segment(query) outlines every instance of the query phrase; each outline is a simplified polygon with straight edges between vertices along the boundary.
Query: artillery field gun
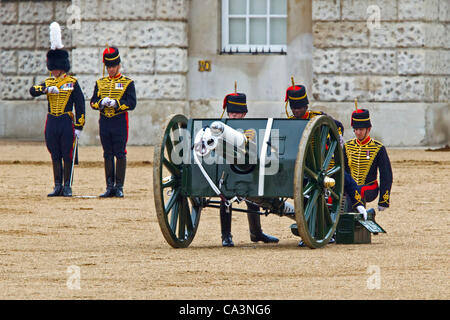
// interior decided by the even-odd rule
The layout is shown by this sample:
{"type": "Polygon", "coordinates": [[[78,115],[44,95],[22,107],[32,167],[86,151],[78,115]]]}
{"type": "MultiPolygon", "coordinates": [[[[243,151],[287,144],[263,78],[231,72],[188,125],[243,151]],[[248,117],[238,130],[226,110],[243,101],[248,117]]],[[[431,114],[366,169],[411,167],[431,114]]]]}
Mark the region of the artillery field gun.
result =
{"type": "MultiPolygon", "coordinates": [[[[155,205],[159,224],[164,237],[171,246],[177,248],[188,247],[194,238],[199,224],[202,209],[206,207],[218,208],[221,200],[228,204],[244,201],[256,204],[261,208],[258,214],[274,214],[290,218],[295,224],[291,227],[293,233],[301,237],[306,245],[311,248],[324,247],[335,233],[342,211],[344,192],[344,159],[337,128],[333,119],[325,115],[315,117],[311,120],[289,119],[188,119],[182,115],[174,115],[169,120],[162,135],[160,144],[155,147],[153,181],[155,205]],[[289,202],[296,209],[289,212],[284,210],[285,202],[289,202]]],[[[250,211],[233,207],[233,211],[250,211]]]]}

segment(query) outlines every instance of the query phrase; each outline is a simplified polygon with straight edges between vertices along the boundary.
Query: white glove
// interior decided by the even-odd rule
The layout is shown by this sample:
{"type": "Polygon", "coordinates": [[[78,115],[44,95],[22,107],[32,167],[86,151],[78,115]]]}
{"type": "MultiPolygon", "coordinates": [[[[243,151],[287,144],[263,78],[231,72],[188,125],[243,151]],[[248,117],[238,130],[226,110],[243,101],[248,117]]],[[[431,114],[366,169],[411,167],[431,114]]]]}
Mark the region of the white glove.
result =
{"type": "Polygon", "coordinates": [[[82,131],[77,129],[75,129],[75,135],[77,138],[78,140],[80,138],[81,134],[82,131]]]}
{"type": "Polygon", "coordinates": [[[112,99],[109,99],[108,104],[106,104],[110,107],[116,107],[117,103],[116,100],[112,99]]]}
{"type": "Polygon", "coordinates": [[[101,105],[104,106],[108,106],[109,102],[111,99],[108,97],[106,97],[101,100],[101,105]]]}
{"type": "Polygon", "coordinates": [[[360,205],[356,207],[356,208],[360,214],[362,214],[364,218],[364,220],[367,220],[367,212],[365,208],[363,207],[365,206],[360,205]]]}
{"type": "Polygon", "coordinates": [[[345,141],[342,135],[339,135],[339,138],[341,147],[343,147],[343,146],[345,143],[345,141]]]}
{"type": "Polygon", "coordinates": [[[57,94],[59,93],[59,89],[55,86],[52,86],[47,88],[47,93],[53,94],[57,94]]]}
{"type": "Polygon", "coordinates": [[[379,206],[378,207],[378,211],[383,211],[387,209],[387,207],[379,206]]]}

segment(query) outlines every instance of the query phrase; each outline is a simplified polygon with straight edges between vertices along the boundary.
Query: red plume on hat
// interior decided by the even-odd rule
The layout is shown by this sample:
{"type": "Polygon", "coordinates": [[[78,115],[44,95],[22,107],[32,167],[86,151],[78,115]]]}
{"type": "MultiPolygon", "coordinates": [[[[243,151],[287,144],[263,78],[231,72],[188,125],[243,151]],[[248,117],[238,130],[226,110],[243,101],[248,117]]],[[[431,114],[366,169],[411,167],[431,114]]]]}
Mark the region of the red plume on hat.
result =
{"type": "Polygon", "coordinates": [[[288,92],[292,90],[292,91],[296,91],[301,89],[300,86],[294,85],[296,86],[291,86],[288,88],[286,90],[285,100],[284,100],[285,102],[288,101],[289,96],[288,92]]]}
{"type": "Polygon", "coordinates": [[[118,65],[121,61],[119,52],[118,48],[114,47],[107,47],[103,52],[103,62],[105,65],[106,66],[110,67],[118,65]]]}
{"type": "Polygon", "coordinates": [[[247,113],[248,111],[246,101],[246,95],[243,93],[232,93],[225,96],[223,104],[223,108],[225,111],[225,107],[227,112],[242,113],[247,113]]]}
{"type": "Polygon", "coordinates": [[[370,114],[368,110],[366,109],[356,109],[356,110],[352,112],[351,121],[351,126],[354,128],[368,128],[372,127],[370,119],[370,114]]]}
{"type": "Polygon", "coordinates": [[[229,96],[236,96],[239,94],[237,93],[230,93],[232,94],[228,94],[224,97],[223,104],[223,109],[225,109],[226,108],[229,96]]]}
{"type": "Polygon", "coordinates": [[[286,89],[285,102],[289,101],[289,102],[291,109],[295,109],[307,107],[309,103],[307,95],[305,86],[301,85],[293,85],[286,89]]]}

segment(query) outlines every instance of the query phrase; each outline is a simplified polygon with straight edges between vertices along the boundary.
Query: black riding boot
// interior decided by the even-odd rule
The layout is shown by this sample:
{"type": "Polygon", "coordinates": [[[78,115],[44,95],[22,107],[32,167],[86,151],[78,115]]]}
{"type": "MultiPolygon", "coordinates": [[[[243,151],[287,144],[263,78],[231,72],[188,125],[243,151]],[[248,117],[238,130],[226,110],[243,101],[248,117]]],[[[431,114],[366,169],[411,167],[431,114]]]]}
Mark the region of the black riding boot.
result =
{"type": "Polygon", "coordinates": [[[232,240],[231,229],[231,225],[232,211],[231,206],[227,207],[223,201],[221,201],[220,206],[220,222],[221,226],[222,244],[223,247],[233,247],[234,245],[233,241],[232,240]]]}
{"type": "Polygon", "coordinates": [[[123,189],[125,177],[126,169],[126,157],[124,158],[118,158],[116,162],[116,173],[115,196],[118,197],[124,197],[123,189]]]}
{"type": "Polygon", "coordinates": [[[105,174],[106,184],[106,191],[102,194],[100,196],[101,198],[114,197],[115,195],[114,183],[115,177],[114,158],[110,158],[112,159],[104,159],[105,174]]]}
{"type": "Polygon", "coordinates": [[[72,162],[70,161],[64,161],[64,181],[63,196],[66,197],[72,197],[71,181],[70,181],[72,170],[72,162]]]}
{"type": "Polygon", "coordinates": [[[54,161],[56,160],[52,160],[53,171],[54,179],[55,186],[53,192],[48,194],[48,197],[62,196],[63,189],[62,182],[63,169],[62,166],[62,161],[60,160],[54,161]]]}
{"type": "MultiPolygon", "coordinates": [[[[249,224],[250,238],[252,242],[255,242],[262,241],[265,243],[275,243],[279,242],[279,239],[277,238],[263,233],[261,228],[260,215],[256,213],[247,213],[248,220],[249,224]]],[[[258,211],[259,209],[258,207],[251,204],[247,204],[249,210],[258,211]]]]}

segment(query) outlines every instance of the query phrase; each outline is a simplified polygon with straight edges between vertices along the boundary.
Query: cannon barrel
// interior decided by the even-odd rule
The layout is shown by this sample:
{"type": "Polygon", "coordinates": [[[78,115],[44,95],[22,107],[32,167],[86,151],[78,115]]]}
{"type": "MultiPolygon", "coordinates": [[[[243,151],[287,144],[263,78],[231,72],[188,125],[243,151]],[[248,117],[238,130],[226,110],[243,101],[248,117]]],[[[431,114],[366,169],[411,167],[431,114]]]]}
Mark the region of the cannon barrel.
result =
{"type": "Polygon", "coordinates": [[[194,151],[198,157],[207,157],[212,151],[216,151],[216,155],[222,158],[221,160],[230,164],[232,163],[244,169],[251,163],[256,164],[257,162],[257,155],[255,142],[251,139],[248,139],[244,133],[237,130],[220,121],[213,121],[210,125],[206,126],[197,132],[194,141],[194,151]]]}

